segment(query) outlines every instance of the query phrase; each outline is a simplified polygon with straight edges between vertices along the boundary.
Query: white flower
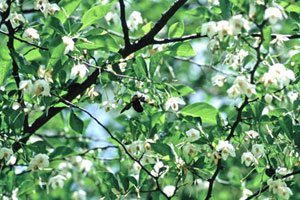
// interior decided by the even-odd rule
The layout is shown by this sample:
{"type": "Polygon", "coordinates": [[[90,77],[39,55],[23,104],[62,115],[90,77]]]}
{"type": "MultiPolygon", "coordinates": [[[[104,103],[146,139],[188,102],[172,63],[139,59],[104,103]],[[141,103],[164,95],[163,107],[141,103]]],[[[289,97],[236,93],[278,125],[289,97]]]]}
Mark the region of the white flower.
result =
{"type": "Polygon", "coordinates": [[[286,183],[284,182],[280,179],[275,180],[275,181],[271,179],[270,178],[267,182],[267,183],[269,186],[269,190],[273,192],[274,194],[278,194],[279,189],[282,187],[286,187],[286,183]]]}
{"type": "Polygon", "coordinates": [[[85,94],[89,96],[92,101],[93,99],[94,101],[95,97],[99,96],[99,93],[95,91],[95,87],[91,87],[93,88],[88,88],[85,93],[85,94]]]}
{"type": "Polygon", "coordinates": [[[231,30],[230,31],[229,23],[228,21],[222,20],[223,21],[219,21],[217,24],[217,28],[218,36],[220,40],[223,40],[224,36],[229,35],[231,30]]]}
{"type": "Polygon", "coordinates": [[[212,21],[207,23],[202,24],[201,31],[201,35],[206,35],[210,38],[211,38],[215,35],[217,31],[217,27],[216,22],[212,21]]]}
{"type": "Polygon", "coordinates": [[[247,167],[250,166],[251,163],[258,164],[257,160],[256,159],[251,152],[244,152],[242,156],[241,161],[242,165],[244,162],[247,167]]]}
{"type": "Polygon", "coordinates": [[[243,94],[250,98],[251,96],[256,94],[256,86],[254,84],[250,84],[248,80],[247,80],[245,76],[238,76],[235,80],[233,86],[227,90],[227,92],[230,98],[236,98],[243,94]]]}
{"type": "Polygon", "coordinates": [[[47,3],[48,5],[48,0],[36,0],[34,3],[34,9],[39,10],[41,10],[43,12],[45,10],[47,3]]]}
{"type": "Polygon", "coordinates": [[[32,170],[36,171],[40,169],[42,169],[49,166],[49,157],[45,154],[37,154],[30,162],[28,168],[28,170],[32,170]]]}
{"type": "MultiPolygon", "coordinates": [[[[280,176],[284,176],[288,174],[292,173],[292,171],[287,169],[288,168],[279,167],[276,169],[276,173],[282,175],[280,176]]],[[[290,177],[286,178],[286,180],[291,181],[293,178],[293,176],[288,176],[290,177]]]]}
{"type": "Polygon", "coordinates": [[[63,176],[61,175],[57,175],[53,177],[52,176],[49,180],[49,183],[47,184],[51,185],[51,186],[54,190],[58,187],[63,188],[64,184],[64,181],[67,179],[63,176]]]}
{"type": "Polygon", "coordinates": [[[239,76],[235,79],[234,84],[236,85],[241,89],[239,90],[243,91],[247,90],[249,83],[249,82],[246,78],[245,76],[239,76]]]}
{"type": "Polygon", "coordinates": [[[47,70],[45,70],[41,65],[38,70],[38,73],[39,77],[44,79],[48,82],[51,83],[53,83],[52,74],[53,69],[47,70]]]}
{"type": "Polygon", "coordinates": [[[254,84],[248,84],[248,86],[246,90],[244,91],[243,91],[245,95],[249,98],[253,95],[256,95],[256,85],[254,84]]]}
{"type": "Polygon", "coordinates": [[[268,72],[263,75],[262,80],[264,82],[264,86],[271,84],[277,85],[277,84],[279,81],[282,85],[287,86],[290,82],[295,80],[295,75],[293,71],[285,68],[283,64],[278,63],[271,66],[270,67],[268,72]]]}
{"type": "Polygon", "coordinates": [[[277,192],[278,196],[281,197],[285,199],[289,199],[290,195],[293,195],[293,193],[289,187],[280,187],[277,192]]]}
{"type": "Polygon", "coordinates": [[[235,150],[232,144],[228,144],[230,143],[227,141],[220,140],[216,148],[216,150],[220,152],[221,151],[222,158],[226,161],[229,155],[233,157],[235,157],[236,156],[235,151],[235,150]]]}
{"type": "Polygon", "coordinates": [[[171,108],[175,111],[178,111],[178,104],[185,105],[185,103],[181,98],[177,97],[172,97],[168,99],[166,103],[166,110],[170,110],[168,109],[171,108]]]}
{"type": "Polygon", "coordinates": [[[243,15],[235,15],[237,16],[233,16],[229,21],[229,24],[231,28],[232,33],[230,34],[237,35],[241,32],[241,31],[244,26],[247,30],[248,28],[248,24],[249,22],[245,19],[241,16],[243,15]]]}
{"type": "Polygon", "coordinates": [[[55,15],[53,14],[57,11],[60,11],[60,7],[56,4],[55,3],[51,4],[49,2],[46,6],[46,8],[44,13],[45,15],[45,12],[49,13],[51,15],[55,15]]]}
{"type": "Polygon", "coordinates": [[[200,149],[198,148],[199,147],[193,144],[185,144],[183,147],[183,156],[187,158],[188,157],[193,157],[191,158],[195,157],[196,153],[200,151],[200,149]]]}
{"type": "Polygon", "coordinates": [[[229,98],[235,99],[239,97],[241,94],[238,87],[235,85],[234,85],[227,90],[227,95],[228,93],[229,98]]]}
{"type": "Polygon", "coordinates": [[[283,14],[279,8],[275,7],[270,7],[266,9],[264,14],[264,18],[265,20],[268,19],[271,24],[276,24],[278,20],[282,20],[283,18],[283,14]]]}
{"type": "Polygon", "coordinates": [[[69,37],[67,36],[63,36],[62,38],[63,42],[65,45],[65,49],[64,54],[68,54],[70,52],[68,51],[73,51],[74,49],[74,44],[75,44],[73,40],[69,37]]]}
{"type": "Polygon", "coordinates": [[[13,151],[10,149],[4,147],[0,149],[0,160],[5,159],[7,162],[13,154],[13,151]]]}
{"type": "Polygon", "coordinates": [[[270,104],[272,102],[273,96],[269,94],[266,94],[264,97],[265,102],[268,104],[270,104]]]}
{"type": "Polygon", "coordinates": [[[256,14],[256,4],[254,3],[250,3],[249,6],[249,15],[250,19],[254,20],[253,19],[255,18],[256,14]]]}
{"type": "Polygon", "coordinates": [[[119,62],[119,67],[121,72],[125,72],[127,64],[126,62],[121,62],[120,64],[119,62]]]}
{"type": "Polygon", "coordinates": [[[246,200],[247,198],[248,197],[254,193],[250,190],[245,188],[243,190],[243,196],[238,200],[246,200]]]}
{"type": "Polygon", "coordinates": [[[274,39],[269,43],[271,44],[275,44],[276,42],[277,45],[282,47],[284,43],[284,42],[289,41],[289,40],[288,36],[282,35],[277,34],[275,39],[274,39]]]}
{"type": "Polygon", "coordinates": [[[80,190],[74,192],[72,196],[73,199],[76,200],[86,200],[86,192],[80,189],[80,190]]]}
{"type": "Polygon", "coordinates": [[[192,142],[198,140],[200,137],[200,132],[197,130],[193,128],[187,131],[186,132],[187,137],[188,137],[186,141],[188,142],[192,142]]]}
{"type": "Polygon", "coordinates": [[[258,137],[259,135],[257,132],[253,130],[248,130],[250,131],[246,131],[245,134],[245,135],[251,139],[254,139],[258,137]]]}
{"type": "Polygon", "coordinates": [[[8,8],[8,3],[7,5],[6,1],[1,0],[0,3],[0,11],[6,11],[8,8]]]}
{"type": "Polygon", "coordinates": [[[167,172],[168,166],[166,167],[165,166],[163,163],[164,162],[158,161],[154,166],[152,171],[151,172],[152,175],[156,177],[160,176],[161,177],[167,172]],[[166,169],[164,171],[160,171],[164,166],[166,169]]]}
{"type": "Polygon", "coordinates": [[[262,144],[254,144],[252,147],[252,151],[253,155],[257,158],[264,155],[264,148],[262,144]]]}
{"type": "Polygon", "coordinates": [[[145,152],[147,153],[143,154],[143,156],[141,160],[142,165],[151,164],[157,163],[156,162],[156,161],[152,155],[148,152],[149,153],[145,152]]]}
{"type": "Polygon", "coordinates": [[[86,172],[90,171],[93,165],[93,163],[89,160],[84,159],[84,161],[83,159],[80,163],[80,168],[79,166],[80,171],[86,171],[86,172]]]}
{"type": "Polygon", "coordinates": [[[138,24],[142,24],[143,22],[143,20],[140,12],[136,11],[133,11],[129,17],[128,21],[127,22],[128,27],[133,30],[136,30],[138,28],[138,24]]]}
{"type": "Polygon", "coordinates": [[[129,146],[128,144],[127,147],[128,152],[134,155],[138,155],[144,151],[144,149],[143,142],[139,140],[137,141],[132,142],[129,146]]]}
{"type": "Polygon", "coordinates": [[[38,79],[40,80],[36,80],[34,84],[34,94],[37,96],[41,95],[46,96],[50,96],[50,87],[48,82],[43,79],[38,79]]]}
{"type": "Polygon", "coordinates": [[[19,26],[20,22],[25,23],[25,19],[22,15],[17,13],[18,12],[13,12],[15,13],[10,13],[9,18],[8,16],[7,20],[10,20],[12,27],[15,28],[18,26],[19,26]]]}
{"type": "Polygon", "coordinates": [[[20,90],[24,90],[24,93],[28,95],[32,95],[34,92],[34,86],[31,80],[22,80],[24,81],[20,81],[19,88],[20,90]]]}
{"type": "Polygon", "coordinates": [[[226,81],[226,77],[222,75],[217,75],[213,77],[212,80],[213,85],[217,85],[218,87],[222,87],[223,86],[225,81],[226,81]]]}
{"type": "Polygon", "coordinates": [[[35,39],[36,40],[39,40],[39,35],[36,29],[32,28],[29,28],[25,30],[22,36],[23,38],[27,38],[29,41],[33,43],[35,39]]]}
{"type": "Polygon", "coordinates": [[[87,67],[83,64],[77,64],[79,65],[74,65],[71,70],[71,78],[75,78],[78,74],[81,78],[84,78],[87,72],[89,71],[87,67]]]}
{"type": "Polygon", "coordinates": [[[43,111],[45,108],[44,106],[40,106],[39,104],[30,105],[32,104],[26,104],[26,108],[24,110],[27,114],[28,112],[29,117],[33,117],[35,114],[35,113],[43,111]]]}
{"type": "Polygon", "coordinates": [[[105,19],[107,23],[114,22],[112,23],[117,23],[119,19],[118,12],[119,14],[119,3],[115,3],[111,8],[111,11],[106,14],[105,19]]]}
{"type": "Polygon", "coordinates": [[[169,197],[173,196],[173,195],[175,191],[176,187],[172,185],[167,185],[169,186],[165,186],[163,190],[164,193],[169,197]]]}

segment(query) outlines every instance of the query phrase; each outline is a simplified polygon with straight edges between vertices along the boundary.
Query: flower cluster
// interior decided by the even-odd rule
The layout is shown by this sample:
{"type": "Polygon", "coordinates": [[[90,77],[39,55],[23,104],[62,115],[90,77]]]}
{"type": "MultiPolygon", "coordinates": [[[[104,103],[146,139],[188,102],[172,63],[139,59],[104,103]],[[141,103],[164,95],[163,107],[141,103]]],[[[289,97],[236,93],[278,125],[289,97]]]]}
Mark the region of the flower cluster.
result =
{"type": "Polygon", "coordinates": [[[291,190],[286,184],[283,180],[279,179],[276,180],[270,179],[267,182],[267,183],[269,186],[269,190],[273,192],[273,194],[277,194],[280,197],[285,199],[289,199],[290,195],[292,195],[293,194],[291,190]]]}
{"type": "Polygon", "coordinates": [[[46,18],[49,15],[47,14],[54,15],[56,11],[60,11],[60,7],[56,4],[54,3],[52,4],[47,1],[49,0],[36,0],[34,3],[34,9],[39,10],[43,13],[46,18]]]}
{"type": "Polygon", "coordinates": [[[278,20],[282,20],[284,15],[284,14],[283,10],[277,7],[270,7],[266,9],[264,14],[264,18],[265,20],[268,19],[271,24],[276,24],[278,20]]]}
{"type": "Polygon", "coordinates": [[[5,161],[9,161],[12,155],[13,155],[13,151],[12,150],[8,148],[2,147],[0,150],[0,162],[3,158],[5,161]]]}
{"type": "Polygon", "coordinates": [[[8,5],[6,1],[7,0],[0,0],[0,11],[6,11],[8,9],[8,5]]]}
{"type": "Polygon", "coordinates": [[[49,183],[47,184],[51,185],[51,186],[54,190],[58,187],[63,188],[64,182],[66,179],[64,176],[60,175],[55,175],[57,176],[54,176],[49,179],[49,183]]]}
{"type": "Polygon", "coordinates": [[[74,46],[75,44],[73,40],[71,40],[73,39],[67,36],[63,36],[62,39],[65,46],[65,49],[64,54],[68,54],[69,52],[74,50],[74,46]]]}
{"type": "Polygon", "coordinates": [[[10,13],[9,18],[8,16],[7,20],[10,20],[12,27],[15,28],[19,26],[20,24],[20,22],[25,23],[25,19],[22,15],[17,13],[18,12],[12,12],[14,13],[10,13]]]}
{"type": "Polygon", "coordinates": [[[262,76],[262,82],[264,82],[264,86],[268,86],[268,85],[272,84],[277,86],[278,84],[279,83],[285,86],[289,85],[290,81],[294,81],[295,79],[295,75],[293,71],[285,68],[286,67],[282,64],[278,63],[269,67],[269,71],[262,76]]]}
{"type": "Polygon", "coordinates": [[[241,16],[243,15],[237,15],[230,18],[229,21],[224,20],[217,22],[211,21],[202,25],[201,30],[201,35],[206,35],[210,38],[211,38],[217,34],[220,40],[223,40],[224,36],[229,35],[239,35],[243,28],[247,30],[249,29],[249,23],[246,19],[241,16]]]}
{"type": "Polygon", "coordinates": [[[240,76],[236,78],[232,87],[227,90],[228,96],[231,98],[235,99],[240,96],[243,95],[245,95],[250,98],[251,96],[256,94],[256,87],[254,84],[250,84],[246,77],[242,76],[240,76]]]}
{"type": "Polygon", "coordinates": [[[89,71],[87,67],[85,66],[87,65],[81,64],[77,64],[79,65],[74,65],[71,70],[71,74],[70,77],[73,78],[74,78],[79,75],[82,78],[84,78],[87,72],[89,71]]]}
{"type": "Polygon", "coordinates": [[[34,95],[38,97],[39,95],[46,96],[50,96],[50,87],[49,82],[43,79],[37,79],[33,84],[31,80],[24,80],[20,82],[19,89],[24,91],[24,93],[30,95],[34,95]]]}
{"type": "Polygon", "coordinates": [[[143,20],[140,12],[136,11],[133,11],[129,17],[127,23],[127,24],[129,28],[129,29],[133,30],[137,30],[138,26],[138,25],[143,23],[143,20]]]}
{"type": "Polygon", "coordinates": [[[32,170],[37,171],[37,170],[45,168],[49,166],[49,157],[45,154],[37,154],[30,162],[28,168],[28,170],[32,170]]]}
{"type": "Polygon", "coordinates": [[[25,30],[22,36],[23,38],[27,38],[29,42],[33,43],[34,41],[39,40],[39,36],[40,37],[36,29],[32,28],[29,28],[25,30]]]}
{"type": "Polygon", "coordinates": [[[178,104],[185,105],[185,103],[182,98],[176,97],[172,97],[168,99],[165,105],[166,108],[164,109],[169,110],[170,107],[171,109],[172,107],[173,111],[177,112],[179,108],[178,104]]]}
{"type": "Polygon", "coordinates": [[[229,141],[226,141],[220,140],[216,148],[217,153],[218,152],[221,152],[221,155],[224,160],[228,160],[227,159],[229,155],[233,157],[237,156],[236,155],[235,150],[232,144],[229,143],[229,141]]]}

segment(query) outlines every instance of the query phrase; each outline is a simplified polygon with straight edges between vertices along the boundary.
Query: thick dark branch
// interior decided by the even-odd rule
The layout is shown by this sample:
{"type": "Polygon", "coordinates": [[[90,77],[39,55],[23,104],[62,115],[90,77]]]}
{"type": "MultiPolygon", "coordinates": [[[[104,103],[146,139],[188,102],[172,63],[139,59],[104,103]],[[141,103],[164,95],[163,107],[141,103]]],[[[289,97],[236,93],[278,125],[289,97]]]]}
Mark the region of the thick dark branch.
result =
{"type": "Polygon", "coordinates": [[[152,44],[163,44],[176,42],[180,42],[192,39],[202,38],[206,38],[208,36],[204,35],[203,36],[199,33],[195,33],[195,34],[188,35],[177,38],[173,38],[159,39],[154,39],[154,40],[152,44]]]}
{"type": "MultiPolygon", "coordinates": [[[[65,108],[66,107],[52,107],[47,111],[49,112],[45,113],[34,122],[31,127],[29,127],[27,131],[24,133],[29,133],[26,137],[22,138],[19,142],[14,142],[13,147],[14,152],[18,151],[21,147],[23,142],[25,144],[28,140],[32,134],[33,134],[42,126],[49,120],[54,116],[65,108]]],[[[65,100],[71,101],[88,88],[93,84],[95,83],[99,74],[99,69],[96,69],[84,82],[80,84],[76,87],[71,88],[69,91],[64,97],[65,100]]]]}
{"type": "Polygon", "coordinates": [[[120,17],[122,25],[123,32],[124,36],[125,48],[129,47],[131,44],[130,45],[129,34],[129,30],[126,22],[125,9],[125,5],[123,0],[119,0],[120,8],[120,17]]]}
{"type": "Polygon", "coordinates": [[[163,13],[161,18],[159,19],[151,30],[139,40],[137,41],[132,45],[128,48],[121,49],[119,52],[123,57],[126,57],[132,53],[150,44],[153,44],[154,40],[154,38],[159,31],[164,27],[170,18],[174,15],[177,10],[185,4],[188,0],[178,0],[164,13],[163,13]]]}

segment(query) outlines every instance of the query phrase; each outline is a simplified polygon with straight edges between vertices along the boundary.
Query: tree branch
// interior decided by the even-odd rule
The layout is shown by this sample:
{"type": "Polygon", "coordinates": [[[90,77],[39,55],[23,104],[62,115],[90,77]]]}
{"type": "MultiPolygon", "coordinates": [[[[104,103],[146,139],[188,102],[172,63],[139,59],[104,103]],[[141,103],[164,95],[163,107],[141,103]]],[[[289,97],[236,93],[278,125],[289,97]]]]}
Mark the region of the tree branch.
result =
{"type": "Polygon", "coordinates": [[[126,22],[125,9],[125,5],[123,0],[119,0],[120,8],[120,17],[122,25],[123,32],[124,36],[125,48],[129,47],[130,46],[131,46],[129,38],[129,30],[126,22]]]}
{"type": "Polygon", "coordinates": [[[130,46],[119,50],[119,52],[124,58],[131,54],[132,53],[150,44],[153,44],[155,35],[163,28],[171,17],[175,14],[177,10],[185,4],[188,0],[177,0],[166,12],[162,14],[162,16],[156,23],[152,29],[140,39],[130,46]]]}
{"type": "Polygon", "coordinates": [[[158,183],[159,176],[155,176],[148,170],[144,167],[140,161],[132,156],[128,151],[125,145],[117,138],[111,133],[109,129],[105,126],[95,117],[89,112],[86,110],[72,103],[71,102],[59,97],[62,102],[67,105],[78,109],[84,112],[89,115],[92,119],[96,121],[96,123],[100,126],[109,134],[111,138],[119,144],[125,152],[130,158],[132,160],[135,162],[137,162],[142,169],[151,177],[155,180],[157,186],[157,190],[163,194],[168,200],[170,198],[164,193],[160,187],[159,182],[158,183]]]}

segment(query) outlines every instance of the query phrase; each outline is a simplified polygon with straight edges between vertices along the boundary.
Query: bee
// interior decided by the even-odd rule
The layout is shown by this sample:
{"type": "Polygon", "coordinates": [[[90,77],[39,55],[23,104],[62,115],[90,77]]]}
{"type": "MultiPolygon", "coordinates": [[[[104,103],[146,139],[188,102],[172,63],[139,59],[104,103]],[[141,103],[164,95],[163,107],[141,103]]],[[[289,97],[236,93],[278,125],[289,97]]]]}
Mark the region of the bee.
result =
{"type": "Polygon", "coordinates": [[[124,113],[123,112],[130,109],[131,107],[132,106],[136,112],[143,112],[143,108],[140,102],[144,102],[145,103],[146,101],[144,96],[140,96],[140,98],[138,95],[134,95],[131,100],[130,103],[129,103],[122,109],[120,113],[124,113]]]}

